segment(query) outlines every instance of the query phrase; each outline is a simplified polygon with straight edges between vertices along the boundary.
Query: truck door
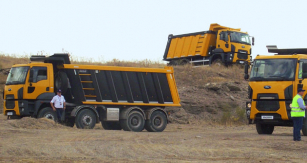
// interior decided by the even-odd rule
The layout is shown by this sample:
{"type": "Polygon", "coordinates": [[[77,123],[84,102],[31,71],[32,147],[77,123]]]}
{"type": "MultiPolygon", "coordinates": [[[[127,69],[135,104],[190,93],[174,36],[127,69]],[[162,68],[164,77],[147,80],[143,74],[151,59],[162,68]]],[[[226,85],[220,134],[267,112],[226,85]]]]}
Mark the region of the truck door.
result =
{"type": "Polygon", "coordinates": [[[50,79],[48,79],[49,74],[48,76],[47,66],[35,66],[31,67],[28,78],[25,85],[24,92],[24,97],[26,97],[26,99],[37,99],[37,97],[43,93],[51,91],[50,90],[50,79]]]}
{"type": "Polygon", "coordinates": [[[229,38],[228,31],[219,31],[217,42],[217,48],[221,48],[223,51],[224,52],[230,52],[231,48],[229,42],[230,36],[229,38]]]}

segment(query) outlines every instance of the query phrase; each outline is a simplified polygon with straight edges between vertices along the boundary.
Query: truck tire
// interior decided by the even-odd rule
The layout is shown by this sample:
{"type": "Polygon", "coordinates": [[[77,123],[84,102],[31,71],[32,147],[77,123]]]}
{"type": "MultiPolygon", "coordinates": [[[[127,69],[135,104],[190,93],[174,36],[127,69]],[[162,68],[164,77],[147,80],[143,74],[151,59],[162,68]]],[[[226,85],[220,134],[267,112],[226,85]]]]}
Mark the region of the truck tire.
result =
{"type": "Polygon", "coordinates": [[[223,66],[224,65],[222,61],[222,59],[218,58],[216,59],[212,62],[213,67],[214,66],[223,66]]]}
{"type": "Polygon", "coordinates": [[[55,79],[55,86],[56,90],[61,89],[62,94],[65,94],[68,88],[68,81],[67,74],[65,72],[61,71],[60,71],[56,74],[55,79]]]}
{"type": "Polygon", "coordinates": [[[57,118],[57,116],[55,111],[52,111],[54,110],[50,107],[46,107],[42,109],[39,111],[39,112],[37,117],[40,118],[44,118],[44,117],[48,119],[51,119],[55,121],[59,120],[57,118]]]}
{"type": "Polygon", "coordinates": [[[106,130],[121,130],[122,128],[119,122],[115,122],[101,121],[102,127],[106,130]]]}
{"type": "Polygon", "coordinates": [[[259,135],[260,134],[272,134],[274,130],[274,126],[273,125],[263,124],[256,123],[256,129],[259,135]]]}
{"type": "Polygon", "coordinates": [[[186,65],[190,63],[191,62],[187,59],[181,59],[177,61],[177,65],[186,65]]]}
{"type": "Polygon", "coordinates": [[[303,122],[302,131],[304,136],[307,136],[307,119],[305,118],[304,117],[303,122]]]}
{"type": "Polygon", "coordinates": [[[76,119],[76,124],[77,128],[84,129],[90,129],[94,128],[94,127],[96,123],[96,116],[93,111],[92,111],[88,109],[83,109],[85,110],[82,110],[77,114],[76,119]]]}
{"type": "Polygon", "coordinates": [[[145,120],[141,112],[137,111],[131,111],[128,116],[127,119],[124,119],[120,120],[120,124],[123,129],[123,130],[128,131],[140,132],[141,131],[144,129],[145,121],[145,120]]]}
{"type": "Polygon", "coordinates": [[[154,111],[151,115],[149,120],[146,120],[145,127],[146,130],[150,132],[161,132],[166,128],[167,124],[167,118],[165,114],[164,113],[164,112],[157,110],[158,111],[154,111]]]}

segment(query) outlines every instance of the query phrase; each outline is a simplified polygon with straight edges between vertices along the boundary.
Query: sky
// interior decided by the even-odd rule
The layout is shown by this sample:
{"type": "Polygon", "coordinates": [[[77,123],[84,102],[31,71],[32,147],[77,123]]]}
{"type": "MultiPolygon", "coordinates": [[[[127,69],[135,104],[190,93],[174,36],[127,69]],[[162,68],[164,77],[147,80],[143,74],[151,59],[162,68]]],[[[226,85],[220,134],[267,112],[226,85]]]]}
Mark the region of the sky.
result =
{"type": "Polygon", "coordinates": [[[253,59],[257,54],[268,55],[266,45],[275,45],[279,48],[307,48],[307,33],[305,29],[307,25],[307,1],[285,0],[256,0],[252,1],[242,0],[235,0],[231,1],[223,0],[214,1],[210,0],[90,0],[13,0],[0,0],[0,53],[11,55],[33,55],[38,54],[51,55],[55,53],[68,52],[76,57],[101,61],[108,61],[114,59],[130,61],[149,59],[155,61],[162,61],[169,34],[182,34],[209,30],[210,23],[215,23],[234,28],[239,28],[255,37],[255,44],[252,48],[253,59]]]}

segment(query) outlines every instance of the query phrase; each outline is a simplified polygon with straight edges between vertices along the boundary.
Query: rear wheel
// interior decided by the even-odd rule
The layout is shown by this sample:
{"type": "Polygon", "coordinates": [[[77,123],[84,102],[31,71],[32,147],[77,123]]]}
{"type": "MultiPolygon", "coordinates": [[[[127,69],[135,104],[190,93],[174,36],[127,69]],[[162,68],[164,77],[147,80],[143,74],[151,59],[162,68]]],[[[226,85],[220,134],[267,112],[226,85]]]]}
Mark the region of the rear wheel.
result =
{"type": "Polygon", "coordinates": [[[119,122],[113,122],[105,121],[101,121],[102,127],[106,130],[121,130],[122,128],[119,122]]]}
{"type": "Polygon", "coordinates": [[[260,134],[272,134],[274,130],[274,126],[273,125],[263,124],[256,123],[256,129],[259,135],[260,134]]]}
{"type": "Polygon", "coordinates": [[[76,119],[76,124],[77,128],[86,129],[90,129],[94,128],[94,127],[96,123],[96,116],[93,111],[92,111],[88,109],[83,109],[85,110],[82,110],[77,114],[76,119]]]}
{"type": "Polygon", "coordinates": [[[140,132],[141,131],[144,129],[145,121],[145,120],[141,112],[137,111],[131,111],[128,116],[127,119],[124,119],[120,120],[120,124],[123,129],[123,130],[128,131],[140,132]]]}
{"type": "Polygon", "coordinates": [[[167,118],[165,114],[164,113],[164,112],[157,110],[158,111],[154,111],[151,115],[149,120],[146,120],[145,127],[146,130],[150,132],[161,132],[166,128],[167,124],[167,118]]]}
{"type": "Polygon", "coordinates": [[[46,107],[42,109],[39,111],[37,118],[38,116],[38,118],[42,118],[44,117],[48,119],[50,119],[56,121],[57,121],[57,116],[55,111],[52,111],[54,110],[50,107],[46,107]]]}

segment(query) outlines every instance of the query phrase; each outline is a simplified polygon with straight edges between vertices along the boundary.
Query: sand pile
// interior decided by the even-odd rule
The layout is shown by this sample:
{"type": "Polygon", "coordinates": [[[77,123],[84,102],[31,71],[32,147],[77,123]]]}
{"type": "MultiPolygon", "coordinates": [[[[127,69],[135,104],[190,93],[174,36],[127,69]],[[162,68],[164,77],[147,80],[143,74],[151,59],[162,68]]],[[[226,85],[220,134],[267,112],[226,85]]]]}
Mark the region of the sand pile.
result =
{"type": "Polygon", "coordinates": [[[30,129],[57,129],[61,128],[66,129],[73,129],[70,127],[64,126],[58,123],[56,123],[52,120],[45,118],[35,119],[37,118],[23,117],[25,118],[14,120],[9,120],[9,124],[13,127],[15,128],[30,129]]]}

